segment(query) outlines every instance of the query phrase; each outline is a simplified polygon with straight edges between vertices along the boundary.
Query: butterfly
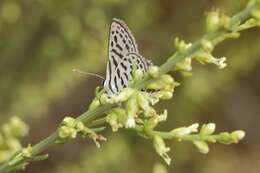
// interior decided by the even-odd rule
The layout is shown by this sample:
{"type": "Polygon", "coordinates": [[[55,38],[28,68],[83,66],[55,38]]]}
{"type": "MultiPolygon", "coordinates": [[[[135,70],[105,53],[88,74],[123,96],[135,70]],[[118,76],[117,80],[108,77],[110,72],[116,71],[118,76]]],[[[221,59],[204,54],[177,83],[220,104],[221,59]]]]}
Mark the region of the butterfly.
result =
{"type": "Polygon", "coordinates": [[[108,60],[107,64],[106,77],[103,84],[104,89],[108,96],[111,97],[118,94],[124,88],[128,87],[129,81],[133,80],[133,69],[135,65],[137,70],[138,69],[142,70],[143,73],[147,71],[148,68],[152,63],[139,54],[139,53],[135,39],[126,24],[121,20],[114,18],[111,23],[109,32],[108,51],[108,60]]]}

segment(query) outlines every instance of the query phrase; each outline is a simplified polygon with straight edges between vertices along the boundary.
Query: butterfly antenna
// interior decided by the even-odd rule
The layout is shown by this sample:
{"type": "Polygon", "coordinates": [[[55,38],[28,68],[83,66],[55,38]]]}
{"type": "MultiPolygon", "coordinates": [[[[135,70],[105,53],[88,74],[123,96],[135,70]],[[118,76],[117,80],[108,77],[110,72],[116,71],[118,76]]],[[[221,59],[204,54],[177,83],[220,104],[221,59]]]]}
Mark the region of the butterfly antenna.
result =
{"type": "Polygon", "coordinates": [[[97,77],[103,80],[105,80],[102,76],[94,73],[89,72],[85,72],[77,69],[72,69],[73,72],[76,72],[80,74],[89,75],[97,77]]]}

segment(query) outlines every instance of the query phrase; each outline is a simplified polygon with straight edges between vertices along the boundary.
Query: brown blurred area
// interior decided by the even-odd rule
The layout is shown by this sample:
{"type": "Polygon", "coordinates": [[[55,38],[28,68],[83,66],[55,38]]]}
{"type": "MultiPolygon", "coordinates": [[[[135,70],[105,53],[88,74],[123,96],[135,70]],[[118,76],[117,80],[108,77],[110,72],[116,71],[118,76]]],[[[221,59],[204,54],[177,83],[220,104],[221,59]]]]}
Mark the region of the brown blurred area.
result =
{"type": "MultiPolygon", "coordinates": [[[[114,17],[124,20],[129,26],[136,38],[141,53],[158,65],[162,64],[174,51],[173,40],[177,36],[191,42],[199,38],[205,31],[205,13],[213,8],[218,8],[230,16],[245,7],[247,1],[243,0],[196,0],[190,1],[150,0],[106,0],[102,1],[90,0],[0,0],[0,125],[11,116],[18,115],[30,125],[30,135],[22,142],[34,144],[53,132],[62,118],[69,115],[75,117],[86,111],[93,96],[95,87],[102,84],[100,80],[92,77],[74,73],[70,70],[75,68],[104,75],[107,61],[107,41],[109,24],[114,17]]],[[[170,153],[173,159],[172,166],[166,167],[168,172],[191,173],[242,173],[246,172],[258,173],[260,169],[260,128],[258,124],[260,119],[260,29],[251,29],[242,33],[239,39],[226,41],[218,46],[214,52],[215,57],[226,56],[228,65],[223,71],[212,65],[204,66],[195,62],[193,66],[193,77],[184,77],[179,74],[172,74],[181,85],[176,89],[173,99],[162,102],[157,106],[158,110],[168,109],[169,115],[167,123],[161,125],[160,129],[169,129],[194,123],[203,123],[212,122],[216,123],[218,131],[231,131],[237,129],[242,129],[246,131],[246,138],[237,145],[224,146],[217,144],[211,145],[209,154],[205,155],[200,154],[190,143],[172,141],[167,144],[173,149],[170,153]]],[[[53,173],[142,173],[153,172],[153,165],[159,162],[164,163],[155,153],[150,142],[141,138],[132,132],[123,130],[118,133],[113,133],[107,128],[105,135],[109,140],[98,150],[90,140],[78,139],[65,144],[51,147],[46,153],[50,153],[50,158],[45,161],[32,163],[27,169],[21,172],[31,173],[35,172],[40,173],[48,172],[53,173]]]]}

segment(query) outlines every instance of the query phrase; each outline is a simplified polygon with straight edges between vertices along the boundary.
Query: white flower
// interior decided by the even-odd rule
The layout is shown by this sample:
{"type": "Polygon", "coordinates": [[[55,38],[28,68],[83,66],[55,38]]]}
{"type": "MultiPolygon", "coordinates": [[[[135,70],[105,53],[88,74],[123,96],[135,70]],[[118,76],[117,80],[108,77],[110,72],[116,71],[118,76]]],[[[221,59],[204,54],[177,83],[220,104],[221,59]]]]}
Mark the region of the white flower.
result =
{"type": "Polygon", "coordinates": [[[175,129],[172,130],[171,133],[176,136],[182,138],[180,137],[186,136],[194,132],[197,132],[198,130],[199,124],[197,123],[195,124],[193,124],[188,127],[182,127],[175,129]]]}
{"type": "Polygon", "coordinates": [[[135,128],[135,123],[136,125],[134,117],[132,116],[128,116],[126,123],[126,128],[135,128]]]}
{"type": "Polygon", "coordinates": [[[225,63],[226,59],[226,57],[219,58],[215,58],[212,56],[210,56],[211,60],[208,60],[215,64],[221,69],[225,68],[227,64],[225,63]]]}
{"type": "Polygon", "coordinates": [[[216,125],[214,123],[211,123],[207,124],[207,130],[209,133],[213,133],[215,131],[216,125]]]}
{"type": "Polygon", "coordinates": [[[227,64],[225,63],[226,59],[226,57],[223,57],[218,59],[218,64],[217,64],[221,70],[222,69],[225,68],[227,64]]]}
{"type": "Polygon", "coordinates": [[[199,124],[197,123],[195,124],[193,124],[188,127],[187,127],[183,130],[183,134],[184,133],[187,135],[193,132],[197,132],[198,130],[199,124]]]}
{"type": "Polygon", "coordinates": [[[236,130],[238,131],[235,131],[231,133],[231,137],[236,141],[234,142],[237,142],[245,137],[245,132],[241,130],[236,130]]]}
{"type": "Polygon", "coordinates": [[[166,109],[165,109],[163,113],[158,116],[158,121],[161,122],[162,121],[166,121],[168,113],[166,109]]]}

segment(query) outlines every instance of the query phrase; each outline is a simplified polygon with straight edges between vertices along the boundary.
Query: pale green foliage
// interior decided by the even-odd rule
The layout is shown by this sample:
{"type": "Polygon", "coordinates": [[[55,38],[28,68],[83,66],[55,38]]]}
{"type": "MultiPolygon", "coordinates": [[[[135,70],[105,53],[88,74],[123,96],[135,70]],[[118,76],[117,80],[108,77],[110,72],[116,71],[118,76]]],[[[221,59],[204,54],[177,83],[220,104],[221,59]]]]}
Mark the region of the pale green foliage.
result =
{"type": "MultiPolygon", "coordinates": [[[[92,108],[94,104],[96,108],[100,106],[101,107],[106,104],[115,104],[119,106],[110,110],[109,110],[106,116],[106,122],[108,122],[112,128],[112,131],[117,132],[121,128],[132,128],[141,136],[148,139],[152,139],[155,150],[165,161],[168,165],[171,163],[171,159],[167,153],[171,150],[166,146],[165,139],[176,139],[180,141],[185,140],[191,141],[196,146],[200,152],[205,154],[209,152],[208,142],[213,143],[217,142],[227,144],[236,143],[244,137],[245,133],[242,131],[237,131],[230,133],[225,132],[218,134],[213,134],[215,130],[215,123],[203,124],[200,130],[198,130],[199,124],[194,124],[187,127],[182,127],[174,129],[169,132],[161,132],[155,130],[159,123],[167,120],[167,109],[162,114],[158,114],[154,108],[153,109],[154,104],[158,103],[160,99],[170,99],[172,98],[175,87],[179,85],[170,75],[160,74],[158,67],[152,66],[148,71],[147,76],[153,79],[145,88],[151,90],[151,92],[143,91],[132,88],[125,88],[117,95],[112,96],[112,98],[108,98],[102,90],[96,93],[96,97],[91,105],[92,108]]],[[[136,74],[137,70],[133,70],[137,79],[142,80],[144,77],[141,72],[136,74]]],[[[206,64],[211,62],[205,60],[206,64]]],[[[133,81],[132,84],[133,84],[139,81],[133,81]]],[[[192,59],[188,59],[189,63],[192,59]]],[[[184,68],[180,68],[180,70],[184,70],[184,68]]]]}
{"type": "Polygon", "coordinates": [[[11,155],[22,148],[21,146],[20,139],[22,137],[28,134],[28,130],[29,130],[28,126],[20,119],[17,117],[12,117],[7,123],[3,124],[0,133],[0,163],[6,160],[11,157],[11,155]]]}

